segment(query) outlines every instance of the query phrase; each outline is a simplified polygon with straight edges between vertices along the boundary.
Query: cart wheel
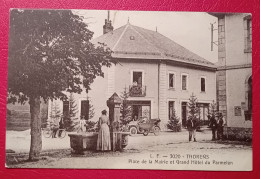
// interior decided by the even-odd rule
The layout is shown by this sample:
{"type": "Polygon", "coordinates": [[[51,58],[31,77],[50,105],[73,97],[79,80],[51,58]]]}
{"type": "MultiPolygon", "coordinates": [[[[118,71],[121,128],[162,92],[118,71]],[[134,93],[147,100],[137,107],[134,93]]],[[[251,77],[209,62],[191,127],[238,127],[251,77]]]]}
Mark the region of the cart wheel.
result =
{"type": "Polygon", "coordinates": [[[143,135],[146,136],[150,133],[149,132],[148,130],[144,130],[143,135]]]}
{"type": "Polygon", "coordinates": [[[157,126],[155,126],[154,129],[154,135],[157,136],[158,136],[160,132],[160,128],[157,126]]]}
{"type": "Polygon", "coordinates": [[[52,131],[50,130],[45,129],[44,131],[43,129],[43,136],[47,138],[50,138],[52,134],[52,131]]]}
{"type": "Polygon", "coordinates": [[[132,136],[137,134],[137,128],[133,126],[129,128],[131,129],[129,130],[130,132],[131,137],[132,136]]]}

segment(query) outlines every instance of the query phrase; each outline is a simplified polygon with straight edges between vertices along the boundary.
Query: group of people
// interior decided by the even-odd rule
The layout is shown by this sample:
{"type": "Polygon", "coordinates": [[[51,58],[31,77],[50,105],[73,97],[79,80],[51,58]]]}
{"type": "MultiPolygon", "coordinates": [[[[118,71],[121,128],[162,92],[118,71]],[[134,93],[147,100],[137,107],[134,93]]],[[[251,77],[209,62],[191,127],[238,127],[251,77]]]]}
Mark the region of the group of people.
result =
{"type": "Polygon", "coordinates": [[[220,113],[218,118],[215,117],[217,116],[211,115],[213,116],[208,115],[208,117],[210,121],[210,125],[209,125],[212,130],[212,140],[222,140],[223,138],[223,134],[224,122],[224,118],[222,114],[223,113],[220,113]]]}
{"type": "MultiPolygon", "coordinates": [[[[210,116],[209,114],[208,116],[209,122],[210,120],[209,126],[212,130],[212,140],[221,140],[223,139],[223,135],[224,121],[222,113],[219,113],[218,119],[215,115],[210,116]]],[[[189,132],[189,141],[193,140],[192,139],[192,137],[195,143],[196,141],[196,131],[199,125],[199,123],[197,119],[188,119],[187,122],[187,128],[189,132]]]]}
{"type": "MultiPolygon", "coordinates": [[[[50,122],[50,127],[52,131],[52,138],[57,138],[56,135],[57,137],[57,133],[59,129],[64,129],[64,123],[63,118],[53,118],[50,122]]],[[[60,136],[62,131],[60,130],[58,134],[58,136],[60,136]]]]}

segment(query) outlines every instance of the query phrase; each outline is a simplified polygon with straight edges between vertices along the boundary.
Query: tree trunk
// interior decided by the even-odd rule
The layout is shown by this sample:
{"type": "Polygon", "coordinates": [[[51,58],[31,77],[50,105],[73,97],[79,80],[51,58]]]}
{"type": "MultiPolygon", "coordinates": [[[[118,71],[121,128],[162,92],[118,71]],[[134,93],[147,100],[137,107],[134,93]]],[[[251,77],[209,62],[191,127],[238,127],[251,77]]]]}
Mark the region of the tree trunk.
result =
{"type": "Polygon", "coordinates": [[[30,98],[30,105],[31,123],[31,142],[29,156],[29,160],[38,160],[42,147],[42,143],[41,128],[40,109],[40,97],[33,97],[35,98],[30,98]]]}

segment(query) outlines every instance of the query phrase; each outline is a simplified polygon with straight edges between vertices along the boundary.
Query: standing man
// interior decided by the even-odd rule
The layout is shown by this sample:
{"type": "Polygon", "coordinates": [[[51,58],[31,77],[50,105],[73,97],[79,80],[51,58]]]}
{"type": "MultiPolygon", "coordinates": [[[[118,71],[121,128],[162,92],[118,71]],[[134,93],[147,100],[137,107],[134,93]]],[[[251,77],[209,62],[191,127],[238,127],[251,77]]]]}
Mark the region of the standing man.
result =
{"type": "Polygon", "coordinates": [[[194,142],[198,142],[196,140],[196,133],[197,125],[197,121],[198,120],[194,119],[189,118],[187,122],[187,128],[189,132],[189,141],[193,140],[192,139],[193,136],[194,142]]]}
{"type": "Polygon", "coordinates": [[[222,113],[219,114],[219,119],[217,125],[218,130],[217,128],[217,134],[218,140],[222,140],[223,139],[223,135],[224,121],[222,113]]]}
{"type": "Polygon", "coordinates": [[[215,118],[215,115],[210,116],[209,114],[208,116],[209,121],[210,119],[210,125],[209,125],[212,130],[212,139],[213,141],[216,140],[216,136],[217,126],[217,122],[215,118]]]}

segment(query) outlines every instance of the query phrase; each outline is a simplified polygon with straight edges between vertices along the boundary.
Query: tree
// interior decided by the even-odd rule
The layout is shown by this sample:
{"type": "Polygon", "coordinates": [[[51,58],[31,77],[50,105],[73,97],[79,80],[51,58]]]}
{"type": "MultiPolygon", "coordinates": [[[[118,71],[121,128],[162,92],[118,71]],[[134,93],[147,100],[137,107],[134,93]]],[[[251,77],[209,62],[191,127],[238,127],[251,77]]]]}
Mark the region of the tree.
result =
{"type": "Polygon", "coordinates": [[[190,120],[197,120],[199,119],[198,114],[199,116],[199,108],[197,106],[197,100],[196,96],[192,93],[192,94],[189,99],[188,106],[189,111],[187,112],[189,113],[188,118],[190,120]]]}
{"type": "Polygon", "coordinates": [[[170,120],[169,120],[167,124],[167,128],[175,132],[180,132],[181,130],[181,124],[179,123],[180,119],[176,114],[176,112],[173,108],[173,113],[170,120]]]}
{"type": "Polygon", "coordinates": [[[70,95],[68,103],[69,104],[68,107],[68,111],[64,114],[63,118],[64,116],[64,125],[67,130],[72,131],[75,129],[79,122],[79,118],[76,116],[78,112],[78,108],[75,100],[74,97],[73,93],[70,93],[70,95]]]}
{"type": "Polygon", "coordinates": [[[214,116],[214,117],[218,116],[217,104],[216,104],[214,100],[213,100],[209,107],[209,114],[210,116],[214,116]]]}
{"type": "Polygon", "coordinates": [[[91,119],[95,116],[95,109],[92,103],[91,99],[89,99],[89,119],[88,117],[89,121],[91,119]]]}
{"type": "Polygon", "coordinates": [[[129,100],[128,101],[129,95],[129,91],[128,93],[126,88],[125,86],[123,93],[122,91],[120,98],[121,96],[122,100],[123,98],[122,103],[120,107],[120,111],[122,116],[121,115],[121,120],[120,120],[122,125],[125,125],[129,123],[132,119],[132,107],[129,100]]]}
{"type": "Polygon", "coordinates": [[[10,28],[9,49],[8,72],[8,103],[23,103],[28,100],[30,105],[31,123],[31,143],[29,155],[29,160],[38,159],[42,147],[40,110],[40,99],[48,100],[59,99],[63,100],[67,99],[65,92],[81,93],[83,89],[90,90],[90,85],[94,80],[96,76],[104,76],[102,70],[102,66],[110,67],[112,63],[117,63],[111,59],[111,50],[103,44],[96,46],[90,42],[94,34],[89,30],[87,25],[80,16],[73,14],[71,10],[28,10],[12,9],[10,12],[10,28]]]}

